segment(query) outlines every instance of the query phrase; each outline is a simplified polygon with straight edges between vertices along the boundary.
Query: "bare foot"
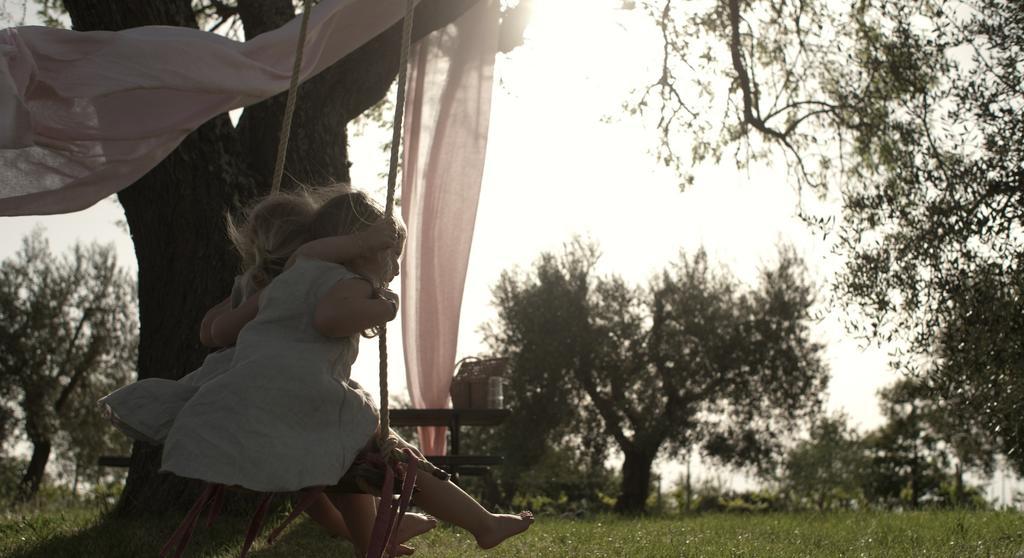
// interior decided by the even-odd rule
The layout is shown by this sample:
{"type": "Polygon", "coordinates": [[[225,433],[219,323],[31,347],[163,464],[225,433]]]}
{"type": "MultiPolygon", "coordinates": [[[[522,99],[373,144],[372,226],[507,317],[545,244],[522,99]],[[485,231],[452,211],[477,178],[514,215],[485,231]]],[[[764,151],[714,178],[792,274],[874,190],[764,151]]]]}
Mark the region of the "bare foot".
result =
{"type": "Polygon", "coordinates": [[[425,533],[437,526],[438,522],[434,517],[416,513],[406,513],[399,524],[394,535],[399,543],[403,543],[415,537],[425,533]]]}
{"type": "Polygon", "coordinates": [[[483,549],[490,549],[500,544],[505,540],[526,530],[532,525],[534,518],[532,512],[524,511],[517,515],[501,514],[492,515],[492,519],[487,529],[482,533],[476,535],[476,539],[479,546],[483,549]]]}

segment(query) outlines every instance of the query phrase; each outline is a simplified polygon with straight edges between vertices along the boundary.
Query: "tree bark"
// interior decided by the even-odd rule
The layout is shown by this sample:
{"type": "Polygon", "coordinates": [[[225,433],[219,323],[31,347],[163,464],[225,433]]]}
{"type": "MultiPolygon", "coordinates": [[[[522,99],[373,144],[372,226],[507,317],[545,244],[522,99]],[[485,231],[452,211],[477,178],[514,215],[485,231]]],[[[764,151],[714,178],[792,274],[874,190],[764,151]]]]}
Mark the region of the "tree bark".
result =
{"type": "Polygon", "coordinates": [[[45,472],[45,468],[51,451],[51,442],[47,439],[38,439],[33,441],[33,452],[28,466],[19,486],[18,496],[18,500],[22,502],[29,502],[37,493],[45,472]]]}
{"type": "Polygon", "coordinates": [[[958,460],[956,464],[955,473],[955,506],[960,507],[964,507],[966,504],[966,499],[963,477],[963,466],[962,462],[958,460]]]}
{"type": "Polygon", "coordinates": [[[509,508],[517,487],[516,483],[512,482],[504,482],[500,481],[493,471],[481,477],[482,485],[481,504],[489,509],[498,508],[509,508]]]}
{"type": "Polygon", "coordinates": [[[911,509],[918,509],[919,505],[919,463],[916,448],[915,449],[910,469],[911,509]]]}
{"type": "MultiPolygon", "coordinates": [[[[228,292],[239,263],[225,236],[224,217],[269,190],[285,93],[245,110],[237,130],[225,114],[212,119],[187,137],[177,149],[149,173],[117,196],[124,209],[137,256],[140,323],[138,378],[179,378],[199,365],[206,352],[198,342],[198,326],[205,311],[228,292]]],[[[382,98],[397,74],[400,22],[301,87],[286,160],[288,173],[300,182],[316,185],[349,180],[346,123],[382,98]]],[[[116,30],[145,25],[197,26],[190,0],[64,0],[76,31],[116,30]]],[[[158,473],[161,449],[144,443],[134,444],[127,482],[118,509],[123,514],[160,513],[187,508],[197,490],[196,483],[158,473]]],[[[417,7],[415,35],[422,36],[454,20],[478,0],[426,0],[417,7]]],[[[240,0],[240,12],[252,21],[247,37],[277,27],[288,19],[290,12],[275,9],[259,13],[242,10],[256,4],[240,0]]],[[[295,181],[285,180],[282,189],[294,187],[295,181]]]]}
{"type": "MultiPolygon", "coordinates": [[[[259,192],[251,175],[242,168],[232,128],[227,116],[219,116],[193,133],[164,161],[134,185],[119,194],[135,247],[139,270],[138,285],[140,317],[139,378],[158,377],[176,379],[198,366],[207,352],[198,342],[198,326],[206,310],[229,291],[238,263],[227,242],[224,225],[224,213],[254,198],[259,192]]],[[[184,486],[180,480],[166,475],[156,475],[160,453],[135,444],[129,473],[120,508],[126,512],[185,507],[196,489],[184,486]]]]}
{"type": "Polygon", "coordinates": [[[622,477],[621,492],[614,506],[616,512],[626,514],[643,514],[646,509],[646,501],[650,490],[651,470],[655,455],[654,452],[639,450],[626,450],[622,471],[622,477]]]}

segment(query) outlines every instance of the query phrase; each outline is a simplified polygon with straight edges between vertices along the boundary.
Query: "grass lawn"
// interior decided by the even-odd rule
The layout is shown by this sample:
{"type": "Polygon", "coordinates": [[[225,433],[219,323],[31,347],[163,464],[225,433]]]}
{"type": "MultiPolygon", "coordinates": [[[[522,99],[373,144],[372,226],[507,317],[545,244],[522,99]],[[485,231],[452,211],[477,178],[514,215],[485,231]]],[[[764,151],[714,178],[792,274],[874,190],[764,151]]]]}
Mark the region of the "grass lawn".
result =
{"type": "MultiPolygon", "coordinates": [[[[675,516],[634,519],[605,516],[576,520],[541,516],[530,531],[488,552],[478,550],[467,532],[444,526],[414,540],[418,558],[482,556],[539,558],[571,556],[617,557],[735,556],[916,557],[926,556],[1024,558],[1024,514],[1005,512],[948,512],[730,515],[675,516]]],[[[110,519],[93,510],[69,510],[0,518],[0,556],[14,558],[102,557],[107,558],[154,556],[181,518],[110,519]]],[[[300,519],[272,547],[258,542],[249,556],[256,558],[329,556],[343,558],[353,557],[349,544],[323,536],[315,525],[300,519]]],[[[186,557],[226,558],[237,556],[244,533],[245,520],[224,517],[210,529],[198,528],[186,557]]]]}

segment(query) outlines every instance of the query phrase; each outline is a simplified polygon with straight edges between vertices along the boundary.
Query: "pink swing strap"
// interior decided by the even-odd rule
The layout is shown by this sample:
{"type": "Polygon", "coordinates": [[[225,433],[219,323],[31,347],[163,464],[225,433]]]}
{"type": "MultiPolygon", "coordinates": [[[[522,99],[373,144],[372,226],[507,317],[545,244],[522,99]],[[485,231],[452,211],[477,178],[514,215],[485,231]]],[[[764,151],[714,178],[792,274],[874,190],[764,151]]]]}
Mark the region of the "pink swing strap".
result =
{"type": "Polygon", "coordinates": [[[394,537],[395,532],[407,510],[414,489],[418,470],[417,459],[410,449],[406,448],[402,450],[408,459],[405,464],[389,464],[378,454],[372,454],[366,458],[373,463],[382,464],[385,468],[385,475],[384,484],[381,491],[381,500],[376,517],[366,558],[394,557],[399,543],[394,537]],[[400,495],[396,498],[393,494],[396,468],[403,475],[402,488],[400,495]]]}
{"type": "Polygon", "coordinates": [[[183,554],[189,542],[197,520],[203,508],[214,496],[217,488],[223,489],[222,486],[206,483],[202,491],[190,510],[181,523],[162,548],[159,555],[162,558],[166,557],[173,547],[175,549],[172,558],[180,558],[183,554]]]}
{"type": "Polygon", "coordinates": [[[384,481],[380,493],[380,501],[371,535],[370,543],[367,551],[366,558],[380,558],[390,537],[390,516],[392,511],[390,503],[393,499],[394,479],[394,470],[377,453],[367,456],[368,461],[375,463],[379,462],[383,464],[385,471],[384,481]]]}
{"type": "Polygon", "coordinates": [[[288,525],[312,504],[324,491],[326,487],[322,486],[318,486],[306,490],[297,503],[287,518],[270,533],[267,540],[268,544],[272,544],[284,529],[288,525]]]}
{"type": "MultiPolygon", "coordinates": [[[[416,483],[419,459],[406,447],[402,452],[406,458],[406,463],[388,463],[380,453],[367,454],[364,458],[367,462],[384,468],[384,482],[381,488],[381,502],[378,508],[367,553],[368,558],[394,557],[399,543],[393,535],[408,509],[416,483]],[[398,497],[394,495],[395,481],[400,474],[402,486],[398,497]]],[[[206,526],[210,526],[218,515],[222,506],[225,490],[225,485],[207,483],[191,508],[159,553],[161,558],[181,558],[189,543],[199,518],[207,504],[211,504],[206,526]]],[[[245,540],[239,556],[245,558],[259,534],[274,493],[264,493],[260,499],[248,527],[245,540]]],[[[270,533],[267,542],[271,545],[288,525],[310,506],[326,490],[325,486],[307,488],[287,518],[270,533]]]]}
{"type": "Polygon", "coordinates": [[[262,526],[265,516],[274,493],[265,493],[260,499],[256,510],[250,522],[242,549],[238,558],[245,558],[251,546],[257,537],[262,526]]]}
{"type": "Polygon", "coordinates": [[[225,489],[225,485],[216,485],[213,492],[211,509],[206,522],[206,527],[210,527],[219,515],[223,504],[225,489]]]}
{"type": "Polygon", "coordinates": [[[397,540],[394,536],[394,531],[396,531],[409,506],[415,485],[418,472],[418,468],[415,462],[415,458],[410,449],[405,449],[404,452],[410,460],[404,466],[405,476],[400,497],[397,503],[398,508],[397,517],[392,527],[392,531],[389,535],[390,541],[387,548],[387,556],[391,557],[395,556],[398,544],[397,540]]]}

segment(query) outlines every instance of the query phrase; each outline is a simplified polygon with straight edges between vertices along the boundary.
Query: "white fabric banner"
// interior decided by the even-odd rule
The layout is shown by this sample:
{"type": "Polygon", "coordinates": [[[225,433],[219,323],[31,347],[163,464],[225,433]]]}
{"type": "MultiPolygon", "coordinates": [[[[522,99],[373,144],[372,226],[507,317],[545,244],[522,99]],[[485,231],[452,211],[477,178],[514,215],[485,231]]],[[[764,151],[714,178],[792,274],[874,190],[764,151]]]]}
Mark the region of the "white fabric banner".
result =
{"type": "MultiPolygon", "coordinates": [[[[296,18],[283,26],[242,43],[211,33],[183,27],[149,26],[114,32],[81,32],[30,26],[0,30],[0,215],[56,214],[81,210],[132,184],[167,156],[193,130],[218,114],[263,100],[289,88],[301,20],[296,18]]],[[[311,11],[300,79],[307,80],[405,17],[404,0],[324,0],[311,11]]]]}

